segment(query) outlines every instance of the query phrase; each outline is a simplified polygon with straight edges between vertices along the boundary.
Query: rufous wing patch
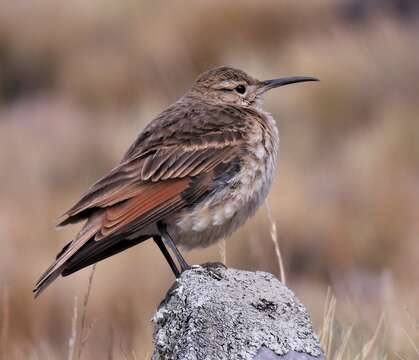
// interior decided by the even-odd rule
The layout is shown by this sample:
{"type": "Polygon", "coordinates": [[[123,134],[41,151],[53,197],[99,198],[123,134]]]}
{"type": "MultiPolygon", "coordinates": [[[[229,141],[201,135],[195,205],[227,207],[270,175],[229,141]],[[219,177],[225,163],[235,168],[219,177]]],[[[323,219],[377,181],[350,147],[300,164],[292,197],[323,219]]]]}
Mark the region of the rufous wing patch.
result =
{"type": "Polygon", "coordinates": [[[173,206],[173,201],[182,202],[181,194],[188,188],[190,181],[189,177],[182,179],[162,181],[157,183],[150,183],[141,185],[141,191],[138,191],[136,195],[126,201],[119,203],[107,208],[104,213],[102,220],[102,225],[95,238],[99,240],[116,232],[128,225],[137,219],[140,219],[152,212],[154,213],[153,218],[162,213],[170,206],[173,206]],[[157,209],[157,215],[155,212],[157,209]]]}

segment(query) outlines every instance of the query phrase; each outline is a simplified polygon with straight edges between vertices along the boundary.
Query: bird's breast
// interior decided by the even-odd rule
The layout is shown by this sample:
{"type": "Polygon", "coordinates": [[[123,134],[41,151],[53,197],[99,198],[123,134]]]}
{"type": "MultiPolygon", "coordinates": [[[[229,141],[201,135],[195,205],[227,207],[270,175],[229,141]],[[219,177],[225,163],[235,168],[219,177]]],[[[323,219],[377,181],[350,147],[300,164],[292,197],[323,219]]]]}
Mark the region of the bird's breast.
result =
{"type": "Polygon", "coordinates": [[[272,184],[276,170],[278,146],[279,141],[277,128],[271,116],[264,113],[266,121],[266,129],[256,125],[249,137],[240,159],[241,166],[239,171],[199,204],[195,205],[192,209],[185,209],[171,226],[172,232],[177,243],[187,248],[191,248],[199,246],[207,246],[221,238],[228,236],[256,212],[257,208],[262,204],[266,197],[272,184]]]}

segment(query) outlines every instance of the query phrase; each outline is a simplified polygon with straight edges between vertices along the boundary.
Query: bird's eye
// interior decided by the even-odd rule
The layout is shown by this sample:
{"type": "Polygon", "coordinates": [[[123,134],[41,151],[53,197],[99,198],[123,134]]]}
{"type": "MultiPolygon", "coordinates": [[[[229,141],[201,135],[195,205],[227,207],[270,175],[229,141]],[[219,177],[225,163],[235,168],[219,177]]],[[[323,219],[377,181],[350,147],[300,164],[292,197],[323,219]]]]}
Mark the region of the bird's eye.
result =
{"type": "Polygon", "coordinates": [[[240,94],[244,94],[246,91],[246,87],[243,85],[238,85],[234,90],[240,94]]]}

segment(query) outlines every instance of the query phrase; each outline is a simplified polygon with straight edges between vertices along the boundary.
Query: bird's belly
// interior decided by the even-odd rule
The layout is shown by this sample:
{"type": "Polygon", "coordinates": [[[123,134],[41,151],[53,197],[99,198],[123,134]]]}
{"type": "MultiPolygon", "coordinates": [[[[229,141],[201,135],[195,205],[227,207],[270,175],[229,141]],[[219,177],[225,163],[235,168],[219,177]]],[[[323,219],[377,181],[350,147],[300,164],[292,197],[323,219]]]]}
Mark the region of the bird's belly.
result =
{"type": "Polygon", "coordinates": [[[246,160],[246,165],[223,188],[209,196],[200,204],[191,209],[186,209],[179,214],[169,225],[169,230],[177,244],[185,248],[203,247],[208,246],[216,241],[229,235],[244,223],[247,219],[253,215],[266,198],[273,180],[275,169],[275,157],[265,157],[265,161],[255,158],[246,160]]]}

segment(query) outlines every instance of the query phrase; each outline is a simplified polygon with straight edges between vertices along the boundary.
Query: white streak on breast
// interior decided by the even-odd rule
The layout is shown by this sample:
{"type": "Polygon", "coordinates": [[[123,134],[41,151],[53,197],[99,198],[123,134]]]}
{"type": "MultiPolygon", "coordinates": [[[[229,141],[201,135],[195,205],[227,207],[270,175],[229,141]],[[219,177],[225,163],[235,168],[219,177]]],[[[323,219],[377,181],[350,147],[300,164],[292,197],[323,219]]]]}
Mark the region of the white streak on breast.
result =
{"type": "Polygon", "coordinates": [[[230,203],[225,205],[223,210],[225,218],[230,219],[236,213],[237,209],[236,205],[232,203],[230,203]]]}
{"type": "Polygon", "coordinates": [[[208,226],[210,222],[211,218],[206,212],[201,212],[200,216],[195,216],[193,217],[192,226],[192,230],[195,231],[199,232],[205,230],[208,226]]]}
{"type": "Polygon", "coordinates": [[[227,186],[200,205],[196,206],[192,212],[186,211],[175,221],[176,242],[188,248],[209,245],[220,238],[227,236],[241,225],[251,216],[264,201],[270,189],[276,171],[276,160],[279,142],[277,129],[274,120],[270,114],[263,112],[268,126],[270,135],[265,133],[265,145],[263,142],[264,138],[260,128],[256,127],[248,142],[248,149],[249,153],[240,172],[228,181],[232,186],[227,186]],[[268,154],[266,148],[270,149],[268,154]]]}
{"type": "Polygon", "coordinates": [[[255,152],[255,154],[258,159],[263,159],[263,156],[264,158],[266,152],[265,149],[262,144],[258,144],[260,145],[257,145],[255,152]]]}

